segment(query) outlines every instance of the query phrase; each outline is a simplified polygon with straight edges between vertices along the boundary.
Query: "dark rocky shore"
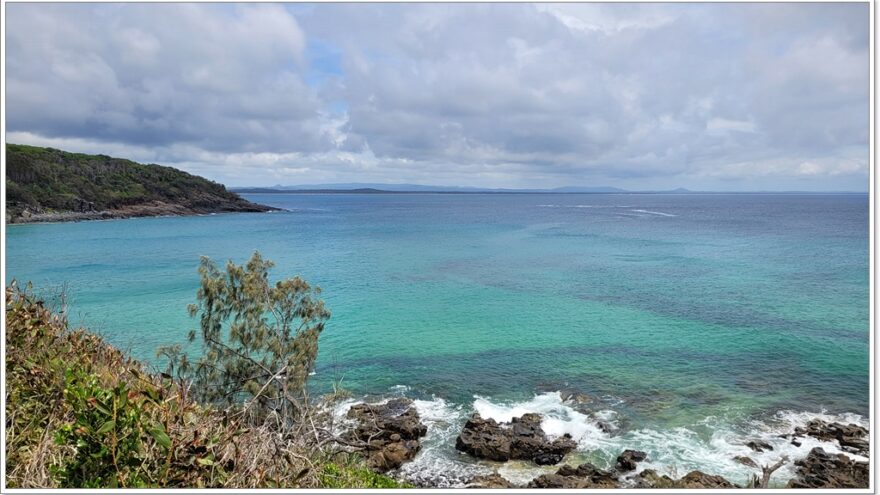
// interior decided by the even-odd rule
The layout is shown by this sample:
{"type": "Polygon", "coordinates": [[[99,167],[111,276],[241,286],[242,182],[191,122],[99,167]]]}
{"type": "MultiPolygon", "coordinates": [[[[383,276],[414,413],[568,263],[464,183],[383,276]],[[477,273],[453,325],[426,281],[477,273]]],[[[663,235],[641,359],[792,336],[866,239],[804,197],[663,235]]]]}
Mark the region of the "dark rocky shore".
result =
{"type": "Polygon", "coordinates": [[[208,204],[201,206],[193,207],[156,201],[144,204],[130,205],[112,209],[96,210],[90,209],[58,211],[37,209],[39,208],[25,209],[16,216],[7,217],[7,223],[16,224],[67,222],[97,220],[119,219],[145,217],[178,216],[189,216],[216,213],[251,212],[262,212],[275,211],[279,209],[242,200],[208,204]]]}
{"type": "MultiPolygon", "coordinates": [[[[774,465],[760,465],[749,456],[737,456],[734,460],[755,470],[752,479],[744,485],[737,485],[721,476],[694,470],[679,478],[662,475],[651,469],[639,469],[639,463],[648,460],[648,453],[629,449],[622,451],[611,469],[601,469],[589,463],[582,463],[576,466],[563,463],[566,454],[575,450],[578,444],[568,435],[550,439],[541,427],[542,416],[530,412],[507,422],[497,422],[474,413],[461,429],[454,446],[457,450],[476,459],[504,462],[511,460],[524,460],[540,465],[561,465],[554,473],[541,475],[524,484],[515,484],[497,473],[473,477],[465,486],[469,488],[548,488],[581,489],[639,488],[706,489],[739,488],[766,488],[771,485],[793,488],[865,488],[869,486],[869,466],[867,462],[860,462],[843,453],[831,454],[819,447],[812,448],[803,458],[792,459],[782,455],[774,465]],[[795,477],[789,480],[773,478],[778,469],[789,462],[795,466],[795,477]]],[[[343,437],[361,444],[370,466],[378,472],[392,471],[415,458],[420,448],[419,439],[427,434],[428,427],[422,423],[412,400],[398,398],[381,404],[358,404],[351,407],[346,415],[356,423],[343,437]]],[[[834,443],[844,452],[863,457],[869,457],[869,430],[854,424],[844,424],[816,419],[781,436],[797,447],[806,436],[834,443]]],[[[756,453],[772,451],[773,445],[756,439],[744,444],[756,453]]]]}

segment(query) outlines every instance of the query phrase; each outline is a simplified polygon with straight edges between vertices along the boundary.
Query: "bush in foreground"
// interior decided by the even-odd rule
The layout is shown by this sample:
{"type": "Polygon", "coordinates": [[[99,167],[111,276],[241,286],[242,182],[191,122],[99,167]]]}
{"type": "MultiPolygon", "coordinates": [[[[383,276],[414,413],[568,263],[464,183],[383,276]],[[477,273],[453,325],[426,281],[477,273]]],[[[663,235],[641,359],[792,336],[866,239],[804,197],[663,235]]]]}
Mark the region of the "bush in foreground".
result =
{"type": "Polygon", "coordinates": [[[13,285],[5,291],[6,313],[6,486],[13,488],[100,487],[145,487],[308,488],[331,487],[361,488],[402,487],[395,480],[369,472],[360,457],[349,454],[335,455],[293,430],[280,436],[273,421],[256,422],[250,414],[247,419],[234,407],[218,409],[199,404],[186,394],[186,389],[160,375],[148,373],[144,366],[85,330],[69,330],[65,320],[48,309],[28,291],[13,285]]]}

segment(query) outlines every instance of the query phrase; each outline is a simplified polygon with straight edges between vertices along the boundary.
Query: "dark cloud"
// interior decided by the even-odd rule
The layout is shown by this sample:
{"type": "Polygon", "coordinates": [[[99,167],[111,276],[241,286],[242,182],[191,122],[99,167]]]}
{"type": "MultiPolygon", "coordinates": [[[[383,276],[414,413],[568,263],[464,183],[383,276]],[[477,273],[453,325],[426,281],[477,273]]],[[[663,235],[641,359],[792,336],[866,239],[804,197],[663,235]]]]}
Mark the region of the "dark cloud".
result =
{"type": "Polygon", "coordinates": [[[862,4],[405,4],[236,5],[126,4],[11,4],[7,6],[7,138],[101,152],[117,150],[135,158],[173,164],[234,184],[385,181],[521,186],[607,183],[627,187],[824,188],[867,189],[868,164],[868,5],[862,4]]]}

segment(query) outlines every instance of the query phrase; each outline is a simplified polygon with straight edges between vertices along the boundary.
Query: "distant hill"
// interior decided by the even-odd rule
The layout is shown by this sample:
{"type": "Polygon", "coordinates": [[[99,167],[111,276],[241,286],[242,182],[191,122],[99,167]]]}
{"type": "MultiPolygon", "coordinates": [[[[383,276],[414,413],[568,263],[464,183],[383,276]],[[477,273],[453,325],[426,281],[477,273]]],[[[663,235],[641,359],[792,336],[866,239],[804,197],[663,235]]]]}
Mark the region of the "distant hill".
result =
{"type": "Polygon", "coordinates": [[[619,188],[603,186],[594,187],[584,186],[572,186],[549,189],[530,188],[524,189],[502,188],[485,188],[462,186],[441,186],[399,183],[330,183],[326,184],[298,185],[287,186],[279,185],[268,187],[234,187],[229,189],[242,193],[275,193],[284,192],[325,193],[343,192],[348,193],[382,193],[415,192],[438,193],[556,193],[612,193],[629,192],[619,188]]]}
{"type": "Polygon", "coordinates": [[[55,149],[13,144],[6,144],[6,195],[7,222],[14,223],[42,221],[58,221],[142,216],[181,215],[220,212],[261,212],[275,209],[250,202],[229,191],[222,185],[171,167],[140,164],[126,159],[67,152],[55,149]]]}

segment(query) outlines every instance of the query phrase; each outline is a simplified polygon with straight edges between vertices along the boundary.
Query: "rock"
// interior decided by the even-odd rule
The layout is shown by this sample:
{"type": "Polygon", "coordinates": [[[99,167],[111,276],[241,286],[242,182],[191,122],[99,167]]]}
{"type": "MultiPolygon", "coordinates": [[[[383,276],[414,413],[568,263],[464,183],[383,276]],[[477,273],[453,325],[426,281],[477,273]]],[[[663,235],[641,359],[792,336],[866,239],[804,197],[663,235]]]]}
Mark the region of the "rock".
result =
{"type": "Polygon", "coordinates": [[[646,459],[647,455],[645,452],[627,449],[620,455],[616,458],[616,466],[619,471],[631,471],[636,469],[637,463],[646,459]]]}
{"type": "Polygon", "coordinates": [[[635,488],[675,488],[675,480],[665,475],[658,475],[653,469],[645,469],[634,477],[635,484],[635,488]]]}
{"type": "Polygon", "coordinates": [[[569,452],[575,448],[576,444],[568,434],[550,441],[541,427],[541,415],[529,413],[514,419],[509,423],[499,423],[491,419],[483,419],[477,412],[466,423],[456,441],[456,449],[479,458],[503,462],[512,459],[530,460],[540,465],[557,464],[569,452]]]}
{"type": "Polygon", "coordinates": [[[608,422],[603,420],[598,420],[597,419],[596,424],[599,429],[605,433],[609,434],[613,433],[616,429],[608,422]]]}
{"type": "Polygon", "coordinates": [[[491,418],[485,420],[476,412],[466,423],[456,441],[455,449],[465,452],[475,457],[485,459],[504,462],[510,459],[510,451],[511,437],[508,431],[491,418]]]}
{"type": "Polygon", "coordinates": [[[563,402],[567,402],[576,405],[582,405],[591,403],[594,400],[589,395],[579,392],[575,390],[564,390],[560,392],[560,394],[563,402]]]}
{"type": "Polygon", "coordinates": [[[417,412],[410,399],[398,398],[389,401],[384,404],[357,404],[351,407],[347,415],[350,418],[356,419],[361,423],[360,429],[369,431],[370,436],[378,430],[386,432],[389,437],[393,434],[398,434],[404,439],[415,439],[425,435],[428,427],[421,423],[417,412]]]}
{"type": "Polygon", "coordinates": [[[677,481],[665,475],[660,476],[654,470],[646,469],[633,478],[636,488],[684,488],[688,489],[695,488],[735,488],[736,486],[721,476],[709,475],[700,471],[692,471],[677,481]]]}
{"type": "Polygon", "coordinates": [[[597,488],[618,488],[619,484],[612,473],[597,468],[589,463],[579,465],[576,469],[568,465],[563,466],[554,474],[547,474],[539,476],[531,481],[527,486],[529,488],[557,488],[574,489],[597,488]]]}
{"type": "Polygon", "coordinates": [[[791,443],[793,445],[797,447],[799,447],[803,444],[796,438],[792,438],[791,443]]]}
{"type": "Polygon", "coordinates": [[[755,461],[749,457],[745,456],[737,456],[733,458],[733,460],[743,465],[755,468],[760,468],[755,461]]]}
{"type": "Polygon", "coordinates": [[[421,446],[417,440],[407,440],[409,441],[394,442],[388,443],[368,453],[368,465],[373,469],[380,472],[385,472],[389,470],[399,468],[403,463],[413,459],[421,446]]]}
{"type": "Polygon", "coordinates": [[[384,404],[357,404],[351,407],[347,416],[357,420],[357,426],[345,435],[348,439],[366,444],[365,456],[370,467],[376,471],[383,472],[400,467],[403,463],[413,459],[420,448],[419,438],[427,434],[427,427],[421,423],[418,413],[410,400],[401,398],[391,400],[384,404]]]}
{"type": "Polygon", "coordinates": [[[854,461],[844,454],[827,454],[820,446],[811,450],[807,457],[795,462],[797,477],[789,481],[787,487],[792,488],[869,488],[869,468],[868,463],[854,461]]]}
{"type": "Polygon", "coordinates": [[[506,479],[501,476],[496,472],[490,475],[483,475],[472,478],[467,484],[467,488],[507,489],[510,488],[516,488],[516,486],[506,479]]]}
{"type": "Polygon", "coordinates": [[[735,488],[736,486],[721,476],[714,475],[710,475],[697,470],[692,471],[676,482],[677,488],[735,488]]]}
{"type": "Polygon", "coordinates": [[[823,441],[832,441],[836,440],[841,447],[845,450],[867,456],[869,451],[868,430],[858,425],[853,424],[845,425],[837,422],[829,423],[819,419],[811,420],[804,428],[799,427],[794,430],[795,435],[809,435],[823,441]]]}
{"type": "Polygon", "coordinates": [[[770,451],[774,450],[773,446],[768,443],[764,441],[758,440],[750,441],[745,444],[754,451],[757,452],[763,452],[766,450],[770,450],[770,451]]]}

